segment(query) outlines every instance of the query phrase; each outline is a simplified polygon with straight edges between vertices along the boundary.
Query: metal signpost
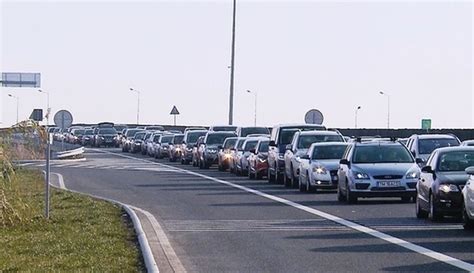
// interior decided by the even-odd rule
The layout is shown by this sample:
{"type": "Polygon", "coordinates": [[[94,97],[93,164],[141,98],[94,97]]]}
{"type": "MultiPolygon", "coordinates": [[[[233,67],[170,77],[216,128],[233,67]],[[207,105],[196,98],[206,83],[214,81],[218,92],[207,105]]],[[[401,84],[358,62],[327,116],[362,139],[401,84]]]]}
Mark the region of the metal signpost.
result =
{"type": "Polygon", "coordinates": [[[315,109],[310,109],[305,115],[305,122],[308,124],[317,124],[321,125],[323,123],[324,119],[323,115],[319,110],[315,109]]]}
{"type": "Polygon", "coordinates": [[[172,111],[171,109],[170,115],[173,115],[174,117],[174,126],[176,126],[176,116],[180,114],[176,106],[173,106],[172,111]]]}

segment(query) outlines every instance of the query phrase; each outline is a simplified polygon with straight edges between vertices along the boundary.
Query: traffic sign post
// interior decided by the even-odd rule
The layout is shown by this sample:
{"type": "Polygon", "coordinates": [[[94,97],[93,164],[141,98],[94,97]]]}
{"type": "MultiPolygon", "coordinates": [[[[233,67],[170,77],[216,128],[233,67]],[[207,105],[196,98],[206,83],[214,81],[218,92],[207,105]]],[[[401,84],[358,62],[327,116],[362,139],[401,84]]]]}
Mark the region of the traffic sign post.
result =
{"type": "Polygon", "coordinates": [[[422,119],[421,122],[421,127],[422,129],[427,131],[428,132],[431,128],[431,119],[422,119]]]}
{"type": "Polygon", "coordinates": [[[308,124],[317,124],[321,125],[322,124],[324,120],[324,116],[323,115],[319,110],[315,109],[310,109],[305,115],[305,122],[308,124]]]}
{"type": "Polygon", "coordinates": [[[173,115],[174,117],[174,126],[176,126],[176,116],[180,114],[176,106],[173,106],[172,111],[171,109],[170,115],[173,115]]]}

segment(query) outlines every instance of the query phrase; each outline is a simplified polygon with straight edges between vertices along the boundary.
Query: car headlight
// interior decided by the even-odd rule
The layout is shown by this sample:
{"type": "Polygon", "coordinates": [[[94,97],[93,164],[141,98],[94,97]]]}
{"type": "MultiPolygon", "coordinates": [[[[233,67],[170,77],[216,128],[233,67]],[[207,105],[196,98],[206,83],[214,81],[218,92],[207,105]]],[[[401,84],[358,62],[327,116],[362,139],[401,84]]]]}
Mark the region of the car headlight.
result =
{"type": "Polygon", "coordinates": [[[295,158],[296,162],[299,162],[297,163],[301,162],[301,157],[300,156],[296,156],[295,158]]]}
{"type": "Polygon", "coordinates": [[[164,150],[168,150],[168,147],[166,146],[163,147],[164,150]]]}
{"type": "Polygon", "coordinates": [[[360,172],[355,172],[357,171],[353,172],[353,177],[356,179],[370,179],[368,175],[364,173],[360,172]]]}
{"type": "Polygon", "coordinates": [[[101,140],[105,140],[105,139],[102,135],[100,138],[101,140]]]}
{"type": "Polygon", "coordinates": [[[180,148],[176,148],[176,151],[179,152],[182,150],[180,148]]]}
{"type": "Polygon", "coordinates": [[[262,163],[266,162],[268,160],[265,158],[258,158],[258,161],[262,163]]]}
{"type": "Polygon", "coordinates": [[[321,166],[316,166],[318,167],[313,167],[313,169],[312,169],[314,173],[319,174],[327,174],[327,170],[326,168],[321,166]]]}
{"type": "Polygon", "coordinates": [[[439,190],[445,192],[445,193],[454,192],[459,192],[459,190],[457,186],[453,184],[442,184],[439,186],[439,190]]]}
{"type": "Polygon", "coordinates": [[[405,177],[407,179],[418,179],[419,177],[419,172],[417,171],[414,171],[407,173],[405,177]]]}

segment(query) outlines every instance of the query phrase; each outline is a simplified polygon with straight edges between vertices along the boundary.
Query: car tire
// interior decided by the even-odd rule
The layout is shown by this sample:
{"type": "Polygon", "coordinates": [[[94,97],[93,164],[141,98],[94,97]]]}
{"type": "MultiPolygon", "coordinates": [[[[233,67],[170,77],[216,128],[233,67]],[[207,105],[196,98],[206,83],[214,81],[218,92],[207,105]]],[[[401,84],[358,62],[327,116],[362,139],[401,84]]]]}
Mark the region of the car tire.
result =
{"type": "Polygon", "coordinates": [[[466,230],[474,230],[474,220],[470,219],[467,213],[467,211],[464,203],[463,202],[462,212],[463,224],[463,228],[466,230]]]}
{"type": "Polygon", "coordinates": [[[310,174],[306,174],[306,181],[305,185],[306,187],[306,191],[307,193],[311,193],[315,191],[314,187],[312,187],[310,182],[309,175],[310,174]]]}
{"type": "Polygon", "coordinates": [[[256,178],[256,175],[253,174],[249,168],[248,173],[248,178],[251,179],[251,180],[256,178]]]}
{"type": "Polygon", "coordinates": [[[296,178],[294,175],[294,170],[292,165],[291,168],[291,187],[294,188],[298,187],[299,182],[298,184],[296,178]]]}
{"type": "Polygon", "coordinates": [[[267,179],[269,183],[273,183],[275,182],[275,178],[271,173],[271,171],[269,167],[267,170],[267,179]]]}
{"type": "Polygon", "coordinates": [[[284,182],[283,179],[283,175],[280,173],[279,173],[277,168],[275,168],[275,180],[277,184],[282,184],[284,182]]]}
{"type": "Polygon", "coordinates": [[[429,219],[432,221],[438,221],[442,219],[443,217],[443,215],[439,213],[435,205],[434,201],[434,197],[432,193],[430,193],[429,206],[430,204],[429,219]]]}
{"type": "Polygon", "coordinates": [[[420,201],[418,197],[416,197],[416,217],[419,219],[425,219],[427,218],[429,213],[426,211],[422,209],[420,201]]]}
{"type": "Polygon", "coordinates": [[[288,177],[286,173],[286,169],[283,173],[283,183],[285,187],[289,187],[291,186],[291,182],[288,177]]]}
{"type": "Polygon", "coordinates": [[[255,177],[257,180],[261,180],[263,177],[263,175],[260,171],[260,173],[256,171],[255,176],[255,177]]]}
{"type": "Polygon", "coordinates": [[[339,202],[345,202],[345,197],[342,193],[342,190],[338,185],[337,190],[337,198],[339,202]]]}
{"type": "Polygon", "coordinates": [[[301,192],[305,192],[306,190],[305,184],[304,186],[301,180],[301,176],[300,175],[298,179],[298,183],[299,191],[301,192]]]}
{"type": "Polygon", "coordinates": [[[348,204],[352,204],[357,203],[358,199],[356,195],[350,191],[350,189],[346,180],[346,194],[345,192],[346,201],[348,204]]]}

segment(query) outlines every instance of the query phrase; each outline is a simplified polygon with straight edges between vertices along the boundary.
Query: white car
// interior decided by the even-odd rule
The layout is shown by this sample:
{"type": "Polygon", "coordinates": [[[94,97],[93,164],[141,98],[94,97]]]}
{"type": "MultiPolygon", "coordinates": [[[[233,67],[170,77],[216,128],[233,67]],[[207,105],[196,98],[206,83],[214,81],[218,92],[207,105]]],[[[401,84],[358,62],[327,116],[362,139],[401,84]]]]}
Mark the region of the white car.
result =
{"type": "Polygon", "coordinates": [[[337,172],[339,168],[339,162],[343,156],[348,144],[343,142],[324,142],[320,143],[315,143],[311,145],[306,155],[301,157],[301,162],[299,166],[299,173],[300,173],[298,181],[299,189],[302,192],[306,191],[310,192],[314,189],[337,189],[338,183],[338,179],[337,172]]]}
{"type": "Polygon", "coordinates": [[[464,203],[463,204],[463,215],[464,228],[466,229],[470,229],[470,230],[474,229],[474,166],[473,166],[466,168],[466,172],[469,176],[469,178],[464,187],[462,191],[464,203]]]}
{"type": "Polygon", "coordinates": [[[301,156],[306,155],[310,147],[313,143],[324,142],[345,142],[344,138],[339,132],[333,131],[297,131],[294,135],[291,143],[286,146],[286,150],[284,156],[284,170],[283,174],[284,180],[284,186],[290,186],[295,187],[298,185],[299,177],[299,167],[301,160],[301,156]]]}

